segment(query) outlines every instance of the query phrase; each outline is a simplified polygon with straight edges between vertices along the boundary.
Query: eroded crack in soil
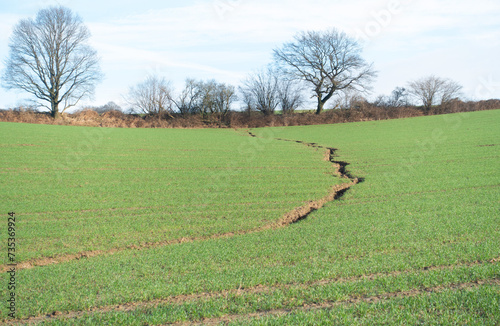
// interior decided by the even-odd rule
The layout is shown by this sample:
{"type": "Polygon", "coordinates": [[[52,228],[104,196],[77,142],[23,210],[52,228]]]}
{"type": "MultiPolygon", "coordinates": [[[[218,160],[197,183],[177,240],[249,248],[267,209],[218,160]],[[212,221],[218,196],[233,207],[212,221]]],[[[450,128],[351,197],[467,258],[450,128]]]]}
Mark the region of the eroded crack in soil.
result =
{"type": "MultiPolygon", "coordinates": [[[[353,177],[347,172],[346,167],[349,163],[334,160],[334,156],[337,149],[318,145],[314,143],[276,138],[277,140],[294,142],[325,150],[325,160],[329,160],[336,168],[334,174],[339,177],[348,181],[342,184],[333,186],[327,195],[317,200],[313,200],[285,214],[277,221],[253,229],[236,231],[201,237],[187,237],[157,242],[143,243],[139,245],[131,245],[124,247],[101,250],[86,251],[72,254],[68,254],[52,257],[47,257],[28,260],[17,264],[16,269],[21,270],[61,263],[103,255],[110,255],[127,250],[140,250],[165,246],[184,243],[191,242],[225,238],[284,227],[297,222],[306,218],[310,213],[323,207],[325,203],[333,201],[339,198],[352,186],[363,181],[363,179],[353,177]]],[[[0,273],[8,271],[11,267],[3,263],[0,267],[0,273]]],[[[248,135],[252,137],[258,137],[249,131],[248,135]]]]}
{"type": "MultiPolygon", "coordinates": [[[[343,196],[346,191],[351,187],[356,184],[364,181],[365,179],[354,177],[345,169],[349,163],[342,161],[335,160],[335,153],[338,149],[331,147],[322,146],[315,143],[311,143],[298,140],[294,140],[279,138],[275,138],[276,140],[283,141],[293,142],[316,148],[325,150],[324,160],[329,161],[335,166],[335,170],[334,175],[342,179],[348,180],[348,182],[338,185],[333,186],[327,196],[315,201],[311,201],[307,204],[296,209],[286,215],[277,223],[285,223],[285,225],[298,222],[299,221],[306,218],[312,212],[321,208],[324,204],[338,199],[343,196]]],[[[258,136],[249,131],[248,134],[252,137],[258,137],[258,136]]]]}

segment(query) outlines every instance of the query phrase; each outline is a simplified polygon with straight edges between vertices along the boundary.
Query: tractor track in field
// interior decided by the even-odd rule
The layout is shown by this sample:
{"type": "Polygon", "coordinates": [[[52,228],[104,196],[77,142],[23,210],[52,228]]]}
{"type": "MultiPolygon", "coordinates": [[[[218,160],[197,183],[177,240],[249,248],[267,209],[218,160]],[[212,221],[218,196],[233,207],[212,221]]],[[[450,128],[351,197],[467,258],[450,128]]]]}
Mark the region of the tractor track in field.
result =
{"type": "Polygon", "coordinates": [[[373,296],[366,297],[352,296],[345,300],[316,303],[296,308],[282,309],[278,309],[253,313],[229,315],[217,318],[207,318],[200,322],[182,322],[163,324],[164,325],[174,325],[178,326],[191,325],[218,325],[221,323],[226,323],[253,318],[259,318],[276,316],[277,317],[300,311],[305,312],[326,309],[331,309],[343,305],[353,305],[361,303],[367,303],[372,304],[385,301],[392,299],[416,297],[420,295],[438,293],[448,290],[464,290],[476,288],[482,285],[500,285],[500,279],[489,279],[491,280],[454,284],[447,286],[441,286],[404,291],[387,293],[373,296]]]}
{"type": "MultiPolygon", "coordinates": [[[[299,143],[307,146],[325,150],[325,160],[330,161],[335,167],[334,175],[347,181],[347,182],[333,186],[327,195],[317,200],[313,200],[284,214],[279,220],[253,229],[236,231],[201,237],[185,237],[157,242],[143,243],[142,244],[104,250],[93,250],[70,254],[33,259],[17,263],[16,270],[28,269],[56,264],[98,256],[106,255],[110,255],[127,250],[141,250],[177,244],[192,242],[226,238],[273,229],[281,228],[300,221],[306,218],[313,212],[319,209],[329,202],[339,199],[352,186],[363,181],[363,178],[357,178],[350,175],[345,167],[350,163],[334,160],[336,148],[320,146],[315,143],[309,143],[297,140],[291,140],[279,138],[275,140],[299,143]]],[[[7,271],[12,267],[6,264],[0,264],[0,274],[7,271]]],[[[256,135],[248,131],[249,137],[257,137],[256,135]]]]}
{"type": "MultiPolygon", "coordinates": [[[[91,308],[87,310],[62,312],[56,311],[42,315],[22,319],[10,320],[5,324],[11,325],[28,324],[37,324],[42,322],[63,319],[77,319],[89,314],[96,314],[114,312],[130,312],[142,309],[152,308],[168,304],[181,304],[192,301],[222,298],[230,295],[259,294],[269,293],[273,291],[295,288],[305,288],[313,286],[324,286],[335,283],[345,283],[366,280],[372,281],[384,277],[395,277],[406,273],[417,272],[426,273],[438,270],[450,270],[462,267],[470,267],[485,264],[495,264],[500,262],[500,257],[487,261],[480,261],[438,266],[428,266],[412,270],[374,273],[348,277],[341,277],[301,283],[290,283],[271,286],[260,285],[216,292],[179,295],[149,301],[131,302],[91,308]]],[[[397,297],[409,297],[431,292],[437,292],[448,289],[459,289],[478,286],[485,284],[491,284],[500,285],[500,279],[494,278],[486,280],[478,280],[466,283],[443,285],[432,287],[421,287],[406,291],[401,291],[368,296],[354,295],[342,300],[308,304],[302,307],[285,309],[275,309],[261,312],[238,315],[230,315],[219,318],[206,319],[202,322],[198,321],[170,323],[166,325],[188,325],[215,324],[245,318],[279,314],[302,310],[331,308],[343,304],[349,304],[363,302],[374,302],[397,297]]]]}

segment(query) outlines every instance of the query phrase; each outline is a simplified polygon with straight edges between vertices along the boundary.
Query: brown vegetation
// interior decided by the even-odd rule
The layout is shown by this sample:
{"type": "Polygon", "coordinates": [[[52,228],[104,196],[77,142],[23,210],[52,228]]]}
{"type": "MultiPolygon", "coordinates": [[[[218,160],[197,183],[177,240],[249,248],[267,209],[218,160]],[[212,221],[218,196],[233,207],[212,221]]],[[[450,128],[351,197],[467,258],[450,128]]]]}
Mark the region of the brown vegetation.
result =
{"type": "Polygon", "coordinates": [[[325,110],[322,114],[318,115],[308,112],[279,115],[266,115],[259,112],[236,112],[232,111],[225,115],[215,113],[210,115],[173,113],[172,115],[149,115],[127,114],[120,111],[111,110],[100,114],[93,110],[89,109],[69,114],[64,114],[58,119],[53,119],[49,113],[43,113],[20,109],[0,111],[0,121],[44,124],[107,127],[132,128],[249,128],[273,126],[291,126],[325,124],[394,119],[441,114],[496,109],[500,109],[500,100],[485,100],[487,101],[470,102],[454,101],[444,106],[433,106],[427,113],[423,108],[414,106],[402,107],[382,107],[366,102],[358,103],[354,108],[325,110]]]}

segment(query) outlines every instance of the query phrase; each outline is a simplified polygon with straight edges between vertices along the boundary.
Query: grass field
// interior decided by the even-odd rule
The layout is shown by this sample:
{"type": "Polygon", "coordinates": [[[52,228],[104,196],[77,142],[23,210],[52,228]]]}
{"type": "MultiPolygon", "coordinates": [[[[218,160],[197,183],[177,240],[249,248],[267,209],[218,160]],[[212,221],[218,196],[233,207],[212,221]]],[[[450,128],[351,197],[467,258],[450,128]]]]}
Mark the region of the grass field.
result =
{"type": "MultiPolygon", "coordinates": [[[[234,324],[238,325],[343,324],[500,324],[500,178],[498,162],[500,155],[500,110],[396,120],[315,126],[254,129],[252,138],[246,130],[197,130],[113,129],[0,123],[1,179],[1,211],[5,216],[0,242],[7,243],[7,212],[16,211],[16,303],[16,321],[28,323],[93,325],[100,324],[153,325],[176,323],[234,324]],[[297,208],[327,196],[335,185],[350,181],[335,175],[336,166],[326,158],[326,147],[337,148],[332,161],[348,162],[348,174],[364,181],[354,185],[340,198],[312,211],[306,218],[287,226],[275,224],[297,208]]],[[[8,298],[8,274],[3,272],[0,287],[0,298],[8,298]]],[[[7,248],[3,250],[1,271],[7,271],[7,248]]],[[[3,321],[9,321],[5,305],[1,307],[3,321]]]]}
{"type": "Polygon", "coordinates": [[[19,240],[23,250],[19,251],[18,261],[89,251],[106,251],[116,248],[145,245],[174,239],[203,237],[241,230],[249,230],[279,219],[283,212],[294,208],[306,200],[324,195],[335,181],[330,163],[321,160],[324,154],[282,143],[264,147],[262,141],[230,130],[169,130],[76,128],[4,123],[2,127],[2,165],[0,173],[4,184],[2,211],[16,211],[21,225],[19,240]]]}

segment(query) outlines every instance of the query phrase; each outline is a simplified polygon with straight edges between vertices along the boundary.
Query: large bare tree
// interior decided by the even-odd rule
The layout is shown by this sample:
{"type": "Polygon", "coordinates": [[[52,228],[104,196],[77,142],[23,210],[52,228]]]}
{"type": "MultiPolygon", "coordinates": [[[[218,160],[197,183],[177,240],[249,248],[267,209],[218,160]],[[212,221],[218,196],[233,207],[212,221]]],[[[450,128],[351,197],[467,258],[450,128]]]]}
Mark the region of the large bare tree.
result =
{"type": "Polygon", "coordinates": [[[354,89],[360,91],[366,90],[376,74],[371,65],[366,62],[361,56],[361,48],[357,41],[346,34],[335,29],[321,32],[315,31],[303,32],[295,36],[295,41],[285,44],[279,49],[274,50],[274,57],[279,66],[289,75],[304,81],[312,86],[313,93],[317,100],[316,114],[321,113],[326,102],[338,91],[345,91],[354,89]]]}
{"type": "Polygon", "coordinates": [[[38,104],[49,109],[55,119],[68,108],[77,104],[82,98],[91,96],[95,89],[95,84],[102,78],[97,53],[88,43],[90,32],[78,15],[72,13],[70,9],[63,7],[51,7],[39,11],[35,20],[30,18],[21,20],[14,28],[9,44],[10,50],[9,56],[6,62],[6,68],[2,76],[4,87],[11,89],[21,89],[33,95],[38,104]]]}
{"type": "Polygon", "coordinates": [[[410,94],[421,102],[425,110],[429,111],[433,105],[441,104],[442,106],[447,104],[452,100],[460,96],[462,86],[453,80],[445,79],[433,75],[409,82],[409,90],[410,94]]]}

